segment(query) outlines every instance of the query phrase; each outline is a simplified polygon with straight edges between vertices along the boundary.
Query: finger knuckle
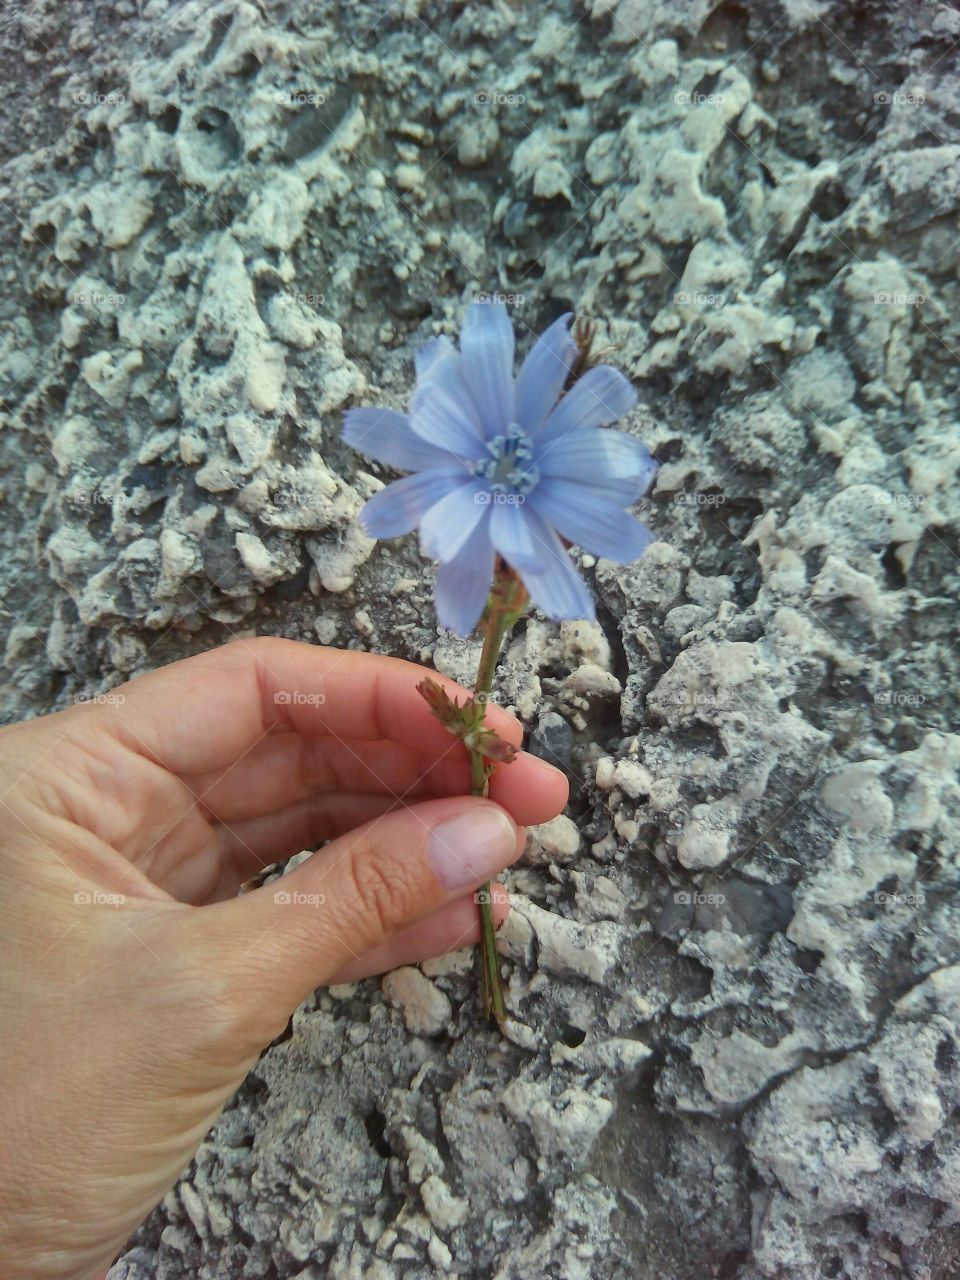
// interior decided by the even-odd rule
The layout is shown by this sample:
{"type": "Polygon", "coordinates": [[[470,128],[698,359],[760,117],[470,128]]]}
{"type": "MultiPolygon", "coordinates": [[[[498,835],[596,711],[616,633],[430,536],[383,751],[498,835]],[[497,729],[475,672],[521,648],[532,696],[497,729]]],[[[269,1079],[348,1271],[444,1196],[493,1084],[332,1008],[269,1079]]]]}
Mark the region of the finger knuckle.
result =
{"type": "Polygon", "coordinates": [[[366,846],[359,846],[350,853],[348,874],[352,896],[357,905],[359,918],[363,920],[371,936],[379,936],[392,931],[400,923],[415,914],[420,895],[415,874],[408,862],[400,856],[379,857],[366,846]]]}

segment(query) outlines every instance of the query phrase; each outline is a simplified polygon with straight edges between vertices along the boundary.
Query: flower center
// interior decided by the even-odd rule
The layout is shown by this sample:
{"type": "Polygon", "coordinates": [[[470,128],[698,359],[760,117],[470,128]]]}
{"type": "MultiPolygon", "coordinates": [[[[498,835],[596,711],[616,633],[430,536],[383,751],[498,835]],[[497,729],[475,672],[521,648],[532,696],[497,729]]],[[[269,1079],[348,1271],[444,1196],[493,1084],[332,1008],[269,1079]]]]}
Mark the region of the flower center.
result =
{"type": "Polygon", "coordinates": [[[538,469],[531,462],[534,450],[533,442],[518,424],[511,423],[505,434],[497,436],[485,445],[489,456],[476,464],[474,474],[487,480],[491,491],[495,492],[527,494],[534,488],[540,478],[538,469]]]}

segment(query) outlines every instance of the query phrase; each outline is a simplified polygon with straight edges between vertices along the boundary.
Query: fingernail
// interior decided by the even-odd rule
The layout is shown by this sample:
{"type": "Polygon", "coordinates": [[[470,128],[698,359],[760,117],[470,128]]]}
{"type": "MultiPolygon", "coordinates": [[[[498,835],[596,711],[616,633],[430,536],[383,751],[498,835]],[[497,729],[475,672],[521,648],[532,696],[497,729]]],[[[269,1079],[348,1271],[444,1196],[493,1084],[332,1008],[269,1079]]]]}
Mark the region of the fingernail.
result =
{"type": "Polygon", "coordinates": [[[494,805],[483,805],[438,824],[430,833],[427,843],[428,856],[438,880],[446,889],[453,891],[477,886],[492,877],[515,858],[517,851],[517,831],[505,813],[494,805]]]}

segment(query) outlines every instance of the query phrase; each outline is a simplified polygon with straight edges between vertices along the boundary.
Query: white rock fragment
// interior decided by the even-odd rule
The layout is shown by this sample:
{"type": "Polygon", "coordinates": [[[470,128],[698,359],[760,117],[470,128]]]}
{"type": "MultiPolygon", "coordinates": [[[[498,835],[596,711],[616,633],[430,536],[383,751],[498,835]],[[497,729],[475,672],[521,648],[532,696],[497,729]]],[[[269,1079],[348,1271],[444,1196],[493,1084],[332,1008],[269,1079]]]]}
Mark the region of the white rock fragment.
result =
{"type": "Polygon", "coordinates": [[[285,351],[280,343],[265,342],[250,351],[245,387],[246,393],[252,407],[259,412],[273,413],[279,406],[285,378],[285,351]]]}
{"type": "Polygon", "coordinates": [[[274,560],[262,540],[253,533],[237,532],[235,541],[237,550],[245,567],[255,581],[266,587],[286,576],[283,564],[274,560]]]}
{"type": "Polygon", "coordinates": [[[717,1101],[727,1105],[742,1105],[757,1096],[773,1079],[794,1069],[802,1061],[805,1050],[816,1048],[816,1040],[808,1033],[794,1032],[784,1036],[775,1046],[767,1046],[735,1028],[728,1036],[718,1040],[713,1035],[705,1034],[694,1045],[691,1056],[693,1061],[702,1071],[706,1088],[717,1101]]]}
{"type": "Polygon", "coordinates": [[[575,823],[565,815],[561,814],[545,823],[529,827],[526,859],[534,864],[552,862],[566,863],[575,860],[580,847],[580,833],[575,823]]]}
{"type": "Polygon", "coordinates": [[[560,635],[563,652],[563,661],[570,666],[575,666],[585,662],[609,672],[611,665],[611,655],[610,646],[602,627],[595,620],[563,621],[560,626],[560,635]]]}
{"type": "Polygon", "coordinates": [[[729,856],[731,836],[735,823],[733,808],[730,804],[721,802],[694,805],[689,819],[677,846],[677,856],[682,865],[691,869],[704,869],[718,866],[729,856]]]}
{"type": "Polygon", "coordinates": [[[143,355],[141,351],[129,351],[118,354],[108,351],[102,351],[81,361],[81,373],[87,384],[111,406],[118,407],[126,400],[132,375],[143,366],[143,355]]]}
{"type": "Polygon", "coordinates": [[[620,926],[604,921],[583,925],[540,908],[520,895],[510,894],[511,911],[498,933],[498,949],[517,959],[528,959],[527,953],[531,940],[536,938],[538,963],[541,969],[554,973],[579,975],[601,985],[617,961],[622,937],[620,926]]]}
{"type": "Polygon", "coordinates": [[[419,1186],[424,1206],[431,1221],[437,1230],[448,1231],[461,1225],[466,1219],[469,1209],[467,1202],[453,1195],[445,1181],[437,1174],[432,1174],[419,1186]]]}
{"type": "Polygon", "coordinates": [[[251,195],[245,222],[238,229],[238,234],[257,239],[268,249],[290,251],[302,235],[310,204],[309,188],[302,178],[293,173],[279,172],[265,187],[255,189],[251,195]]]}
{"type": "Polygon", "coordinates": [[[407,1029],[415,1034],[433,1036],[441,1034],[450,1019],[452,1011],[450,1001],[418,968],[407,966],[395,970],[384,977],[382,983],[383,996],[392,1007],[401,1009],[407,1029]]]}
{"type": "Polygon", "coordinates": [[[518,1120],[530,1127],[542,1159],[547,1160],[562,1155],[586,1162],[593,1143],[611,1116],[614,1107],[609,1100],[575,1087],[568,1088],[554,1098],[547,1083],[522,1080],[513,1081],[503,1092],[502,1100],[508,1111],[518,1120]]]}

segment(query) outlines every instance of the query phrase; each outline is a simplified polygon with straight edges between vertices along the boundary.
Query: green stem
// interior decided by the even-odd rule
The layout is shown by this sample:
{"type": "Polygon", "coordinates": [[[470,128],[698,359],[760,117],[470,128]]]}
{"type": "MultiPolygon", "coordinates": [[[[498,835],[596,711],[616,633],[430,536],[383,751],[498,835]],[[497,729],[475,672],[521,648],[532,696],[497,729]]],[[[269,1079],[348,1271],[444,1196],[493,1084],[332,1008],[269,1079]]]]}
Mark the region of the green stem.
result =
{"type": "MultiPolygon", "coordinates": [[[[484,639],[473,696],[485,705],[491,691],[497,662],[504,639],[526,606],[527,594],[521,582],[502,562],[498,562],[493,589],[480,625],[484,639]]],[[[507,1015],[500,975],[492,908],[491,884],[487,881],[477,894],[480,922],[480,951],[483,1009],[485,1018],[493,1015],[501,1027],[507,1015]]],[[[488,794],[488,770],[482,753],[468,748],[471,772],[471,790],[473,795],[484,796],[488,794]]]]}

